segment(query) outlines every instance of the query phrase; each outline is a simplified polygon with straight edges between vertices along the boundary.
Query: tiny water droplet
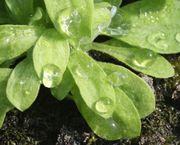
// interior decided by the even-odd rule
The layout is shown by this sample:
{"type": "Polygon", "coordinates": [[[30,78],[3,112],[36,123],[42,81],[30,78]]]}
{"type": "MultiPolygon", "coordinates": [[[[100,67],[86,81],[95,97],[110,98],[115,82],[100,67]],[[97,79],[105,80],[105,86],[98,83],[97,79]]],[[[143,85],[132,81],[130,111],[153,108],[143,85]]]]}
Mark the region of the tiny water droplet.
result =
{"type": "Polygon", "coordinates": [[[180,32],[176,34],[175,38],[178,43],[180,43],[180,32]]]}
{"type": "Polygon", "coordinates": [[[24,85],[25,83],[22,79],[19,83],[20,85],[24,85]]]}
{"type": "Polygon", "coordinates": [[[81,67],[79,66],[78,66],[75,71],[76,75],[81,78],[86,79],[88,79],[88,77],[81,67]]]}
{"type": "Polygon", "coordinates": [[[111,112],[113,104],[112,100],[110,98],[104,97],[105,98],[100,98],[99,100],[95,102],[95,108],[98,113],[103,114],[109,114],[107,113],[111,112]]]}
{"type": "Polygon", "coordinates": [[[33,33],[34,35],[34,32],[30,29],[25,30],[23,32],[24,36],[32,36],[33,33]]]}
{"type": "Polygon", "coordinates": [[[51,64],[49,64],[43,67],[42,76],[42,81],[45,86],[49,88],[52,88],[56,86],[60,83],[61,79],[61,72],[59,68],[60,67],[55,66],[57,65],[51,64]]]}
{"type": "Polygon", "coordinates": [[[26,90],[25,93],[25,95],[30,95],[30,92],[26,90]]]}
{"type": "Polygon", "coordinates": [[[154,23],[158,21],[159,21],[159,16],[158,18],[159,14],[158,13],[160,12],[156,11],[152,11],[148,8],[145,7],[140,9],[140,13],[139,17],[143,19],[144,20],[148,20],[146,21],[154,23]]]}
{"type": "Polygon", "coordinates": [[[124,79],[128,78],[127,77],[126,75],[119,72],[114,72],[109,75],[108,76],[108,81],[111,82],[109,83],[115,87],[119,87],[123,85],[124,83],[124,79]]]}
{"type": "Polygon", "coordinates": [[[89,63],[87,66],[89,68],[91,68],[95,65],[93,63],[89,63]]]}
{"type": "Polygon", "coordinates": [[[164,50],[168,48],[168,46],[165,33],[161,32],[157,32],[153,33],[149,35],[148,35],[147,39],[149,43],[156,47],[164,50]]]}

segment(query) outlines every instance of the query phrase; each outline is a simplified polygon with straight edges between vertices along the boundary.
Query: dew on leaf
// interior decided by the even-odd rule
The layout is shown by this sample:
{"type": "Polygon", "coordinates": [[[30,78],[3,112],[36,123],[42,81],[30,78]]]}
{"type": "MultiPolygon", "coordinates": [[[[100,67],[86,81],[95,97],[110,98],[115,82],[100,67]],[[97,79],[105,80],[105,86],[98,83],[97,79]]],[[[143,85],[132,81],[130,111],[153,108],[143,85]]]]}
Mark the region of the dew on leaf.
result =
{"type": "Polygon", "coordinates": [[[147,41],[155,47],[159,48],[163,50],[167,49],[168,47],[168,46],[165,33],[161,32],[154,32],[156,33],[152,33],[148,35],[147,40],[147,41]]]}
{"type": "Polygon", "coordinates": [[[123,85],[124,81],[125,78],[126,80],[127,76],[124,74],[122,74],[118,72],[114,72],[109,75],[108,76],[108,80],[113,87],[119,87],[123,85]]]}
{"type": "Polygon", "coordinates": [[[134,65],[141,68],[145,68],[149,67],[154,63],[156,58],[157,58],[157,54],[149,50],[145,50],[147,51],[144,51],[140,53],[138,54],[140,55],[137,55],[131,58],[130,61],[132,61],[133,65],[134,65]]]}
{"type": "Polygon", "coordinates": [[[117,7],[116,6],[112,6],[111,9],[111,13],[112,17],[114,17],[117,11],[117,7]]]}
{"type": "Polygon", "coordinates": [[[42,81],[44,85],[45,86],[49,88],[52,88],[58,85],[59,85],[59,84],[61,80],[61,72],[59,68],[60,67],[56,67],[58,66],[51,64],[49,64],[43,67],[42,76],[42,81]]]}
{"type": "Polygon", "coordinates": [[[97,102],[96,100],[94,107],[95,105],[95,109],[98,113],[103,114],[109,114],[107,113],[111,112],[113,104],[112,100],[106,97],[102,97],[104,98],[100,98],[97,102]]]}
{"type": "Polygon", "coordinates": [[[76,74],[79,78],[88,79],[88,77],[81,67],[79,66],[78,66],[75,71],[76,74]]]}

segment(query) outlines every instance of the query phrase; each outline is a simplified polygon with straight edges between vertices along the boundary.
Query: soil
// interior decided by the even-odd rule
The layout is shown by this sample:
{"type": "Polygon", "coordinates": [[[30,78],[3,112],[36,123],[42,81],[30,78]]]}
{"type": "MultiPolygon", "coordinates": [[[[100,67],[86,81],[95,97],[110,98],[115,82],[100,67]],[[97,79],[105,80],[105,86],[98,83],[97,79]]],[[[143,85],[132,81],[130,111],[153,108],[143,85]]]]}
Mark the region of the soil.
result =
{"type": "MultiPolygon", "coordinates": [[[[0,145],[84,145],[151,145],[180,145],[180,54],[175,55],[171,55],[165,56],[174,66],[177,74],[173,77],[168,79],[157,79],[153,78],[140,74],[136,73],[149,83],[150,86],[154,89],[156,96],[156,109],[151,115],[146,118],[142,120],[142,129],[141,136],[130,140],[127,139],[123,140],[111,141],[107,141],[96,136],[91,130],[79,112],[74,103],[70,100],[66,99],[60,102],[53,98],[50,93],[48,89],[42,87],[37,99],[34,103],[28,110],[23,113],[15,109],[9,112],[7,115],[3,126],[0,130],[0,145]]],[[[90,55],[97,60],[106,61],[112,62],[117,64],[121,64],[121,63],[103,54],[96,52],[90,52],[90,55]]],[[[129,1],[124,1],[123,5],[128,2],[129,1]]]]}

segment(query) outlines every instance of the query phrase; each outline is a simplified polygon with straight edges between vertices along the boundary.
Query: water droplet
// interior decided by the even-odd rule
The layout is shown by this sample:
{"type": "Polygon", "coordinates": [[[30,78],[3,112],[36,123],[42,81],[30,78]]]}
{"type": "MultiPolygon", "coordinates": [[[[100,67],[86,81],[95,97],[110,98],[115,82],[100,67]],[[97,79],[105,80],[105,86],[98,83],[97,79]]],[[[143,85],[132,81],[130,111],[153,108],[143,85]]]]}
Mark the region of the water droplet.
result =
{"type": "Polygon", "coordinates": [[[87,66],[89,68],[91,68],[95,65],[93,63],[89,63],[87,66]]]}
{"type": "Polygon", "coordinates": [[[43,67],[42,76],[42,81],[45,86],[49,88],[52,88],[56,86],[60,83],[62,76],[61,77],[61,72],[59,68],[60,67],[56,67],[58,66],[51,64],[49,64],[43,67]]]}
{"type": "Polygon", "coordinates": [[[179,44],[180,42],[180,33],[177,33],[175,37],[176,40],[179,44]]]}
{"type": "Polygon", "coordinates": [[[108,81],[111,82],[109,83],[115,87],[119,87],[123,85],[124,83],[124,79],[128,78],[127,77],[126,75],[119,72],[114,72],[109,75],[108,76],[108,81]]]}
{"type": "Polygon", "coordinates": [[[155,61],[157,57],[157,54],[150,50],[146,50],[146,51],[141,52],[137,55],[135,55],[129,60],[132,61],[133,65],[138,66],[136,67],[146,68],[151,66],[155,61]]]}
{"type": "Polygon", "coordinates": [[[30,95],[30,91],[27,91],[26,89],[25,94],[26,95],[30,95]]]}
{"type": "Polygon", "coordinates": [[[24,85],[25,83],[22,79],[19,83],[20,85],[24,85]]]}
{"type": "Polygon", "coordinates": [[[10,42],[10,38],[6,38],[5,40],[7,44],[8,43],[10,42]]]}
{"type": "Polygon", "coordinates": [[[112,108],[113,104],[112,100],[106,97],[103,98],[100,98],[99,100],[95,102],[95,108],[98,113],[103,114],[107,114],[111,112],[113,107],[112,108]]]}
{"type": "Polygon", "coordinates": [[[157,32],[153,33],[149,35],[148,35],[147,39],[149,43],[156,47],[164,50],[168,48],[168,46],[165,33],[161,32],[157,32]]]}
{"type": "Polygon", "coordinates": [[[59,23],[61,29],[66,35],[71,36],[75,33],[78,33],[78,29],[77,31],[79,25],[81,21],[81,17],[78,11],[76,10],[72,11],[69,9],[65,9],[65,10],[60,12],[58,19],[58,23],[59,23]]]}
{"type": "Polygon", "coordinates": [[[30,36],[31,36],[35,33],[30,29],[25,30],[23,32],[24,36],[27,36],[25,37],[30,36]]]}
{"type": "Polygon", "coordinates": [[[159,21],[159,16],[158,18],[159,14],[158,13],[160,12],[156,11],[152,11],[148,8],[144,7],[145,8],[141,8],[140,11],[140,18],[144,19],[142,20],[147,20],[149,22],[155,23],[155,22],[159,21]]]}
{"type": "Polygon", "coordinates": [[[88,79],[88,77],[84,71],[80,66],[78,66],[75,71],[76,75],[81,78],[86,79],[88,79]]]}
{"type": "Polygon", "coordinates": [[[112,6],[111,9],[111,13],[112,17],[114,17],[117,11],[117,7],[116,6],[112,6]]]}

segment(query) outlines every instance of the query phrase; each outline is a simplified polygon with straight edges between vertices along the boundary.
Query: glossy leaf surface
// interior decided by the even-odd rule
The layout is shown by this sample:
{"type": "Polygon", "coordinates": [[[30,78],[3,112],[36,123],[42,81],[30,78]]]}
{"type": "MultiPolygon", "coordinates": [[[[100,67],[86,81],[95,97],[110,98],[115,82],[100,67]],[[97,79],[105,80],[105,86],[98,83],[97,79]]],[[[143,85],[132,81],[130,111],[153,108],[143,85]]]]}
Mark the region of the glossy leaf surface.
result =
{"type": "Polygon", "coordinates": [[[0,63],[1,63],[6,60],[14,58],[20,55],[26,51],[34,45],[36,41],[40,36],[43,30],[42,28],[33,26],[21,25],[0,25],[0,63]]]}
{"type": "Polygon", "coordinates": [[[65,0],[67,1],[61,0],[44,0],[45,2],[48,13],[57,30],[66,37],[71,39],[77,43],[87,43],[91,39],[92,27],[93,12],[94,8],[94,4],[93,0],[65,0]]]}
{"type": "Polygon", "coordinates": [[[121,42],[114,40],[110,40],[108,43],[112,45],[109,45],[94,43],[92,48],[99,51],[106,53],[121,61],[129,66],[135,70],[139,71],[152,76],[159,78],[165,78],[170,77],[174,75],[174,70],[170,63],[164,58],[161,56],[150,50],[146,49],[142,49],[135,47],[126,45],[126,44],[122,46],[121,42]]]}
{"type": "Polygon", "coordinates": [[[94,0],[96,3],[101,2],[107,2],[114,6],[115,6],[119,7],[122,2],[122,0],[94,0]]]}
{"type": "Polygon", "coordinates": [[[76,50],[71,54],[70,61],[68,67],[74,79],[74,80],[78,87],[83,98],[83,99],[89,108],[91,108],[94,112],[98,113],[105,118],[107,118],[112,115],[112,113],[114,110],[115,99],[115,95],[113,87],[106,81],[106,75],[102,68],[91,58],[86,54],[80,50],[76,50]]]}
{"type": "Polygon", "coordinates": [[[33,64],[31,59],[26,59],[24,60],[16,66],[9,78],[6,91],[8,99],[15,107],[21,111],[23,111],[30,107],[35,100],[38,94],[40,86],[40,82],[38,78],[34,69],[33,64]]]}
{"type": "Polygon", "coordinates": [[[138,112],[137,111],[132,102],[127,96],[124,92],[119,89],[115,89],[116,95],[116,104],[114,104],[114,110],[113,115],[106,119],[101,116],[88,107],[79,93],[77,88],[75,88],[73,92],[73,100],[75,100],[75,102],[78,108],[92,130],[99,136],[107,140],[116,140],[122,138],[130,138],[138,136],[140,133],[141,126],[140,122],[141,123],[138,112]]]}
{"type": "Polygon", "coordinates": [[[107,29],[111,22],[111,19],[113,15],[112,12],[113,14],[115,10],[116,12],[116,7],[112,7],[111,5],[107,3],[102,2],[100,3],[96,3],[95,5],[94,16],[93,31],[93,38],[97,37],[100,34],[107,29]]]}
{"type": "Polygon", "coordinates": [[[69,59],[70,50],[69,46],[68,41],[62,38],[60,34],[53,29],[49,29],[51,30],[47,30],[40,38],[37,42],[35,47],[33,51],[33,60],[35,69],[39,77],[44,85],[49,88],[56,87],[61,81],[64,73],[66,69],[67,64],[69,59]]]}
{"type": "Polygon", "coordinates": [[[56,87],[51,89],[51,92],[54,97],[61,101],[62,100],[66,97],[71,90],[74,84],[74,81],[71,74],[67,68],[63,76],[61,83],[56,87]]]}
{"type": "Polygon", "coordinates": [[[11,104],[8,100],[6,96],[6,87],[9,76],[11,72],[11,69],[0,68],[0,127],[2,127],[3,122],[7,112],[11,110],[14,107],[11,104]]]}
{"type": "Polygon", "coordinates": [[[123,67],[112,64],[102,63],[100,63],[101,66],[104,70],[108,76],[108,79],[111,84],[116,88],[122,89],[132,101],[136,107],[138,111],[141,118],[145,117],[151,113],[155,110],[155,96],[152,90],[145,81],[140,78],[136,75],[127,69],[123,67]]]}
{"type": "Polygon", "coordinates": [[[146,0],[142,0],[135,3],[133,3],[123,7],[118,13],[121,15],[121,13],[126,13],[127,18],[122,16],[122,19],[118,19],[118,17],[114,17],[114,22],[118,23],[118,20],[120,24],[128,19],[129,23],[127,23],[123,24],[129,27],[130,27],[129,32],[125,35],[117,37],[116,38],[124,41],[130,44],[141,47],[150,49],[156,52],[164,54],[175,53],[180,52],[180,22],[179,24],[180,15],[179,10],[180,12],[180,1],[178,0],[158,0],[160,1],[154,0],[150,1],[146,0]]]}
{"type": "Polygon", "coordinates": [[[29,19],[32,15],[34,11],[33,10],[33,0],[5,0],[6,4],[12,15],[19,23],[26,24],[28,23],[29,19]]]}

